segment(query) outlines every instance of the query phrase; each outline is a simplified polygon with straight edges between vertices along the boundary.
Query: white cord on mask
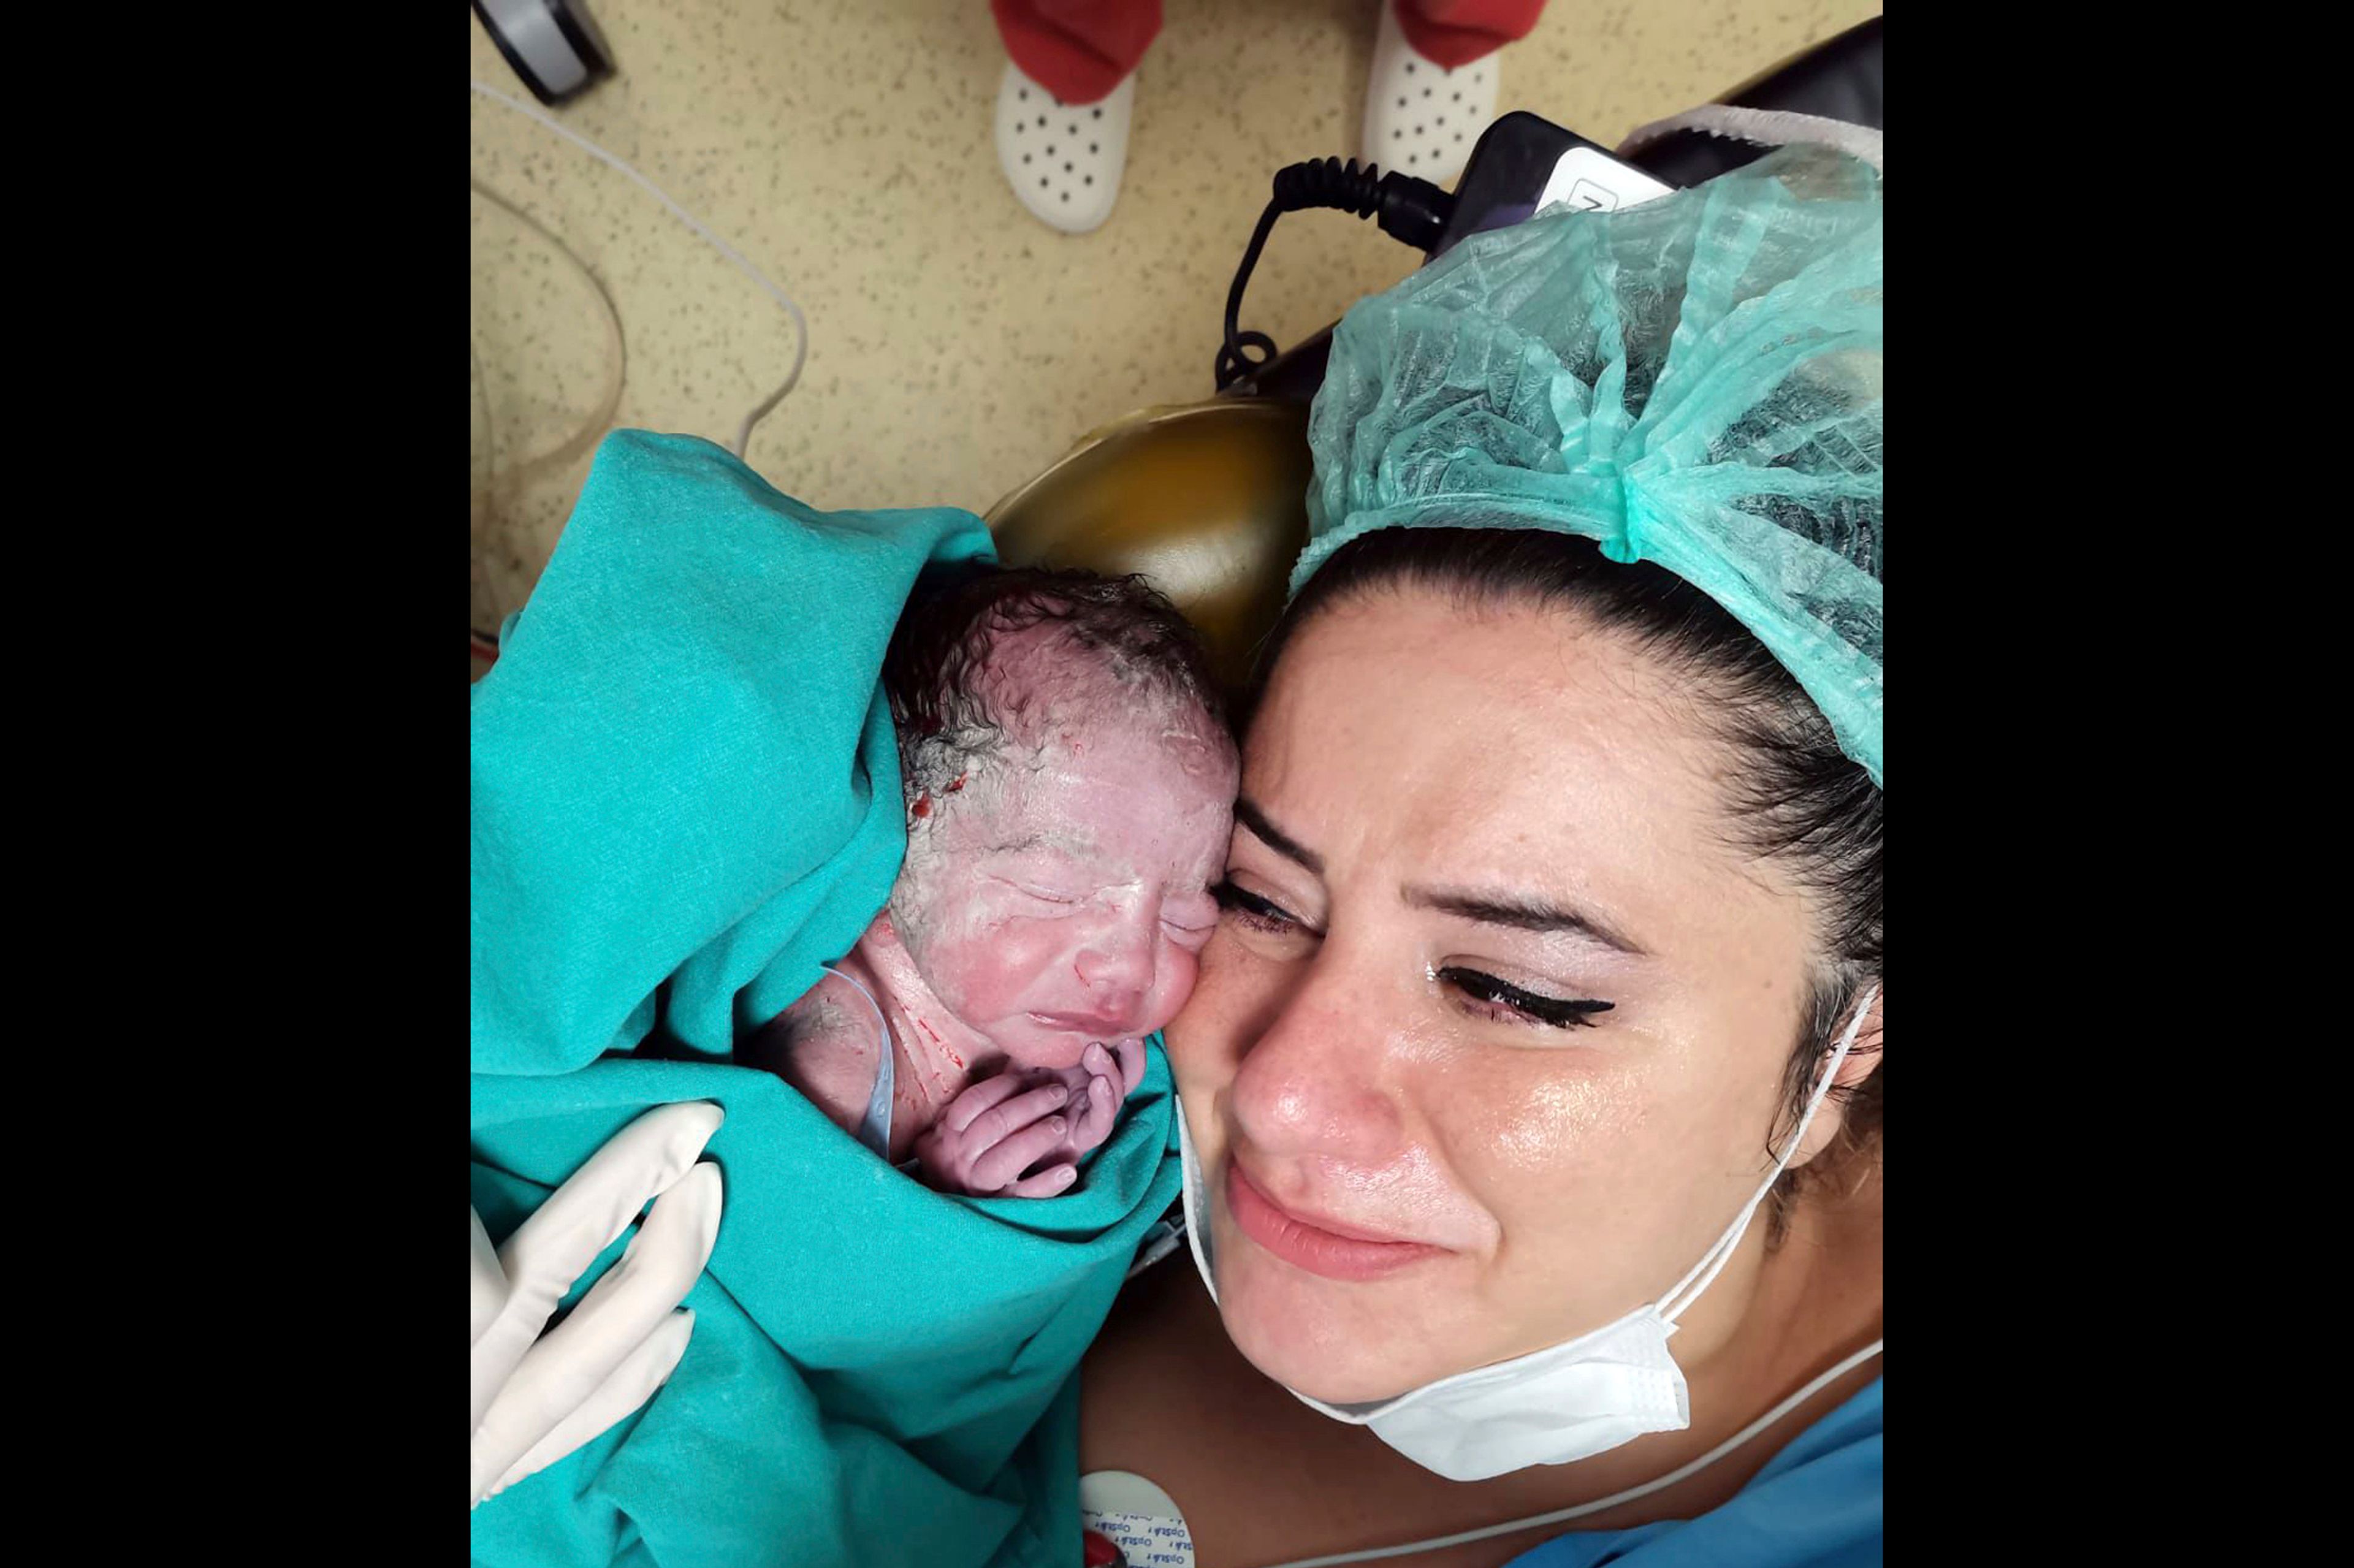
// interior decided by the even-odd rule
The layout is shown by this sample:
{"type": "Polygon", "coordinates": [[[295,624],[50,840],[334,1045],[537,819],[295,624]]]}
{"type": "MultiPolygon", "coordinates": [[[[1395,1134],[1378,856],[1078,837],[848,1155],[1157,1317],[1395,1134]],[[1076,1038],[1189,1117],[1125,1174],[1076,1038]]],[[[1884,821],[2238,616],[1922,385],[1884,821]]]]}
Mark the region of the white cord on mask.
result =
{"type": "Polygon", "coordinates": [[[1864,992],[1810,1096],[1802,1115],[1763,1183],[1755,1191],[1733,1224],[1715,1245],[1659,1302],[1660,1316],[1672,1324],[1705,1291],[1727,1263],[1755,1211],[1799,1147],[1879,995],[1876,984],[1864,992]]]}
{"type": "Polygon", "coordinates": [[[1730,1438],[1701,1457],[1653,1480],[1586,1503],[1535,1516],[1407,1543],[1285,1562],[1268,1568],[1338,1568],[1341,1565],[1405,1556],[1472,1542],[1588,1516],[1670,1488],[1739,1449],[1841,1376],[1882,1352],[1882,1340],[1877,1340],[1840,1361],[1730,1438]]]}
{"type": "Polygon", "coordinates": [[[470,80],[470,90],[532,120],[631,178],[748,276],[786,311],[796,328],[796,349],[790,371],[781,385],[744,418],[731,449],[740,460],[745,455],[752,429],[794,388],[801,374],[809,349],[809,331],[804,314],[796,302],[740,253],[622,159],[535,109],[481,81],[470,80]]]}

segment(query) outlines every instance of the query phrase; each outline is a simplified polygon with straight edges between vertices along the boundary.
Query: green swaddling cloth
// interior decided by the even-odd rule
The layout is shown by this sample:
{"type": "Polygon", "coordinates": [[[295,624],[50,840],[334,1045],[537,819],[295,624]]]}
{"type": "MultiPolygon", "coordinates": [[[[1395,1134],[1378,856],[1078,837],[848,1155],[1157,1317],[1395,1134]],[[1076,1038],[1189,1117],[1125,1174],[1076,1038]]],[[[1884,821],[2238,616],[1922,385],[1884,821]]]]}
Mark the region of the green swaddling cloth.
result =
{"type": "MultiPolygon", "coordinates": [[[[1052,1200],[950,1198],[894,1171],[778,1077],[730,1063],[732,1041],[796,1001],[884,906],[905,848],[896,750],[878,671],[897,614],[925,568],[990,555],[983,524],[955,508],[820,514],[780,494],[716,445],[692,439],[620,431],[604,443],[563,539],[472,703],[472,1197],[492,1237],[504,1237],[610,1136],[653,1105],[707,1098],[727,1112],[706,1150],[726,1178],[725,1212],[708,1270],[684,1302],[697,1313],[692,1341],[668,1383],[634,1414],[564,1460],[481,1504],[472,1517],[472,1560],[496,1568],[656,1563],[664,1566],[1077,1563],[1076,1370],[1146,1230],[1174,1199],[1173,1093],[1155,1039],[1144,1079],[1073,1191],[1052,1200]]],[[[625,1234],[578,1287],[583,1292],[628,1242],[625,1234]]]]}

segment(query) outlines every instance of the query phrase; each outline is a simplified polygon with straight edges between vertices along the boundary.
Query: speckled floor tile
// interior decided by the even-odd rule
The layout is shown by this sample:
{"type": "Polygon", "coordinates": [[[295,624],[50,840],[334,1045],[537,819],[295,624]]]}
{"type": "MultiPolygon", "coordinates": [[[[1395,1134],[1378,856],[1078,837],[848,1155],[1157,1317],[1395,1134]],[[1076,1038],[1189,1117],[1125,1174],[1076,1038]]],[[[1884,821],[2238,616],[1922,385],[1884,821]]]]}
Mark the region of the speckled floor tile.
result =
{"type": "MultiPolygon", "coordinates": [[[[1137,407],[1207,396],[1226,284],[1278,166],[1305,157],[1352,154],[1376,17],[1373,0],[1166,0],[1164,29],[1140,68],[1129,168],[1113,217],[1093,235],[1062,237],[1023,213],[998,173],[989,127],[1003,53],[984,0],[589,0],[620,69],[559,116],[641,170],[743,251],[797,299],[811,319],[811,349],[801,386],[754,431],[748,461],[780,488],[822,508],[950,503],[983,509],[1108,418],[1137,407]]],[[[731,439],[742,415],[781,380],[793,353],[791,323],[758,289],[621,175],[497,105],[471,95],[473,623],[488,630],[526,596],[583,482],[593,440],[614,423],[731,439]]],[[[1879,13],[1878,0],[1553,0],[1533,35],[1501,54],[1502,110],[1529,108],[1607,144],[1640,122],[1707,100],[1818,40],[1879,13]]],[[[1288,343],[1404,273],[1416,253],[1338,214],[1302,214],[1280,225],[1251,283],[1246,322],[1288,343]]],[[[472,76],[525,97],[481,26],[470,17],[472,76]]]]}

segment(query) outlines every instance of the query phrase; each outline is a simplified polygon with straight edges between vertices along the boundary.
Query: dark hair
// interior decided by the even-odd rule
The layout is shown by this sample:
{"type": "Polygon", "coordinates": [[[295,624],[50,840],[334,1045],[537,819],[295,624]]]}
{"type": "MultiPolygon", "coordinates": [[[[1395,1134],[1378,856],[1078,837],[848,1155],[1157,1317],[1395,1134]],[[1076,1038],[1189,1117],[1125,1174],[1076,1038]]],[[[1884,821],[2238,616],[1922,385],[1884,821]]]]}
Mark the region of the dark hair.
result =
{"type": "MultiPolygon", "coordinates": [[[[1627,636],[1715,699],[1705,707],[1720,736],[1747,764],[1731,780],[1725,820],[1737,848],[1786,867],[1819,900],[1821,963],[1808,982],[1797,1041],[1785,1071],[1783,1110],[1768,1138],[1774,1147],[1793,1128],[1830,1049],[1882,968],[1882,790],[1840,749],[1829,725],[1779,661],[1727,611],[1700,590],[1654,564],[1610,562],[1590,539],[1525,528],[1444,527],[1377,529],[1341,547],[1305,584],[1259,652],[1253,705],[1288,640],[1321,611],[1378,588],[1410,586],[1448,592],[1467,609],[1484,603],[1516,602],[1575,611],[1627,636]]],[[[1880,1139],[1882,1071],[1875,1070],[1854,1090],[1833,1090],[1844,1107],[1840,1148],[1776,1184],[1770,1233],[1777,1239],[1786,1225],[1794,1179],[1835,1168],[1880,1139]]]]}
{"type": "Polygon", "coordinates": [[[1197,633],[1169,600],[1138,575],[1108,577],[1083,570],[1001,567],[979,563],[940,573],[922,583],[903,611],[886,650],[882,675],[897,734],[905,793],[909,800],[945,790],[953,780],[992,758],[1018,707],[991,706],[980,679],[997,635],[1053,622],[1075,646],[1099,654],[1114,676],[1143,695],[1193,705],[1222,727],[1225,716],[1197,633]]]}

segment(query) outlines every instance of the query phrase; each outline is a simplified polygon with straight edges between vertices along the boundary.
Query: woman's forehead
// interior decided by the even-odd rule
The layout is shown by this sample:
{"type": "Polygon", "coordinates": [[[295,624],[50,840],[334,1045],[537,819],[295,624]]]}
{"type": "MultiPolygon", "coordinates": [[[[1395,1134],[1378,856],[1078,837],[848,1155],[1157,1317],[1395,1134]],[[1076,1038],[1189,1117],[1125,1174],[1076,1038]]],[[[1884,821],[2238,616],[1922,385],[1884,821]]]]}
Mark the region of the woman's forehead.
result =
{"type": "Polygon", "coordinates": [[[1301,630],[1286,650],[1246,745],[1243,793],[1310,844],[1321,833],[1336,853],[1392,862],[1417,875],[1534,881],[1575,867],[1580,881],[1659,892],[1684,891],[1743,874],[1744,863],[1727,842],[1723,777],[1734,756],[1701,728],[1701,711],[1664,672],[1647,667],[1631,642],[1554,612],[1502,609],[1467,613],[1438,595],[1379,596],[1335,608],[1301,630]]]}

